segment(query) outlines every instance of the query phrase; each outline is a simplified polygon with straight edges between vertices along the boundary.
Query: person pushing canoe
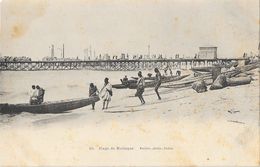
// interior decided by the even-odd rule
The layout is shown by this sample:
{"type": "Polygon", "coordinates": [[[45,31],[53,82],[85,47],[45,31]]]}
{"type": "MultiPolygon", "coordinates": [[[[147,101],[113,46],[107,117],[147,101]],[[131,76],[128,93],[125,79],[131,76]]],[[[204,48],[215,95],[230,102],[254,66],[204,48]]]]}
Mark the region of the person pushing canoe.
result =
{"type": "MultiPolygon", "coordinates": [[[[93,97],[98,96],[99,91],[98,90],[96,86],[92,83],[90,83],[89,90],[89,97],[93,97]]],[[[95,108],[95,102],[92,102],[92,110],[96,109],[95,108]]]]}

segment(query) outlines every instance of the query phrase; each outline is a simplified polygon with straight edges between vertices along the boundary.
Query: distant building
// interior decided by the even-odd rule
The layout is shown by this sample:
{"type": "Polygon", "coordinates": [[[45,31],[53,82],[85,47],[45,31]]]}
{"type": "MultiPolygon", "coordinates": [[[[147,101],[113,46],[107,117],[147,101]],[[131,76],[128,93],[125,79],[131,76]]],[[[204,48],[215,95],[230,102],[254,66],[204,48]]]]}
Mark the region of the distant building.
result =
{"type": "Polygon", "coordinates": [[[126,55],[123,53],[121,53],[121,57],[120,58],[121,60],[125,60],[126,59],[126,55]]]}
{"type": "Polygon", "coordinates": [[[217,47],[213,46],[202,46],[204,47],[199,47],[199,52],[197,58],[202,59],[217,59],[217,47]]]}

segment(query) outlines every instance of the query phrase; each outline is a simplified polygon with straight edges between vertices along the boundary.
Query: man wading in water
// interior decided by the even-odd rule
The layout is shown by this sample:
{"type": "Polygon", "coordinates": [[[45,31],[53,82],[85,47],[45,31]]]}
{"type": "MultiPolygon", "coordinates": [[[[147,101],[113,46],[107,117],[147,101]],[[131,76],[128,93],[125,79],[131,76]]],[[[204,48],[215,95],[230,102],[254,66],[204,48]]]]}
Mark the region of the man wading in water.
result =
{"type": "Polygon", "coordinates": [[[158,69],[159,68],[155,68],[154,71],[156,74],[156,80],[155,80],[156,82],[155,87],[155,91],[157,95],[159,100],[161,100],[161,98],[159,94],[158,90],[161,84],[161,74],[158,69]]]}

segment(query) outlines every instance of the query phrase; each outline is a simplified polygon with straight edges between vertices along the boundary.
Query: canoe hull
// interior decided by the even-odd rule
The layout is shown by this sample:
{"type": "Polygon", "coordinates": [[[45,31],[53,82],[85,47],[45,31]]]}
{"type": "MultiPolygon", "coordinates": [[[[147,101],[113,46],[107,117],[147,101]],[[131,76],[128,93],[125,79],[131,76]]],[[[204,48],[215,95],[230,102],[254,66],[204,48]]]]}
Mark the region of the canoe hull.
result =
{"type": "Polygon", "coordinates": [[[84,99],[77,99],[67,100],[52,102],[46,102],[38,105],[22,104],[0,104],[0,113],[5,114],[15,114],[23,112],[36,113],[59,113],[75,109],[83,107],[91,104],[94,102],[95,102],[99,101],[99,97],[95,96],[97,97],[92,97],[84,99]]]}
{"type": "MultiPolygon", "coordinates": [[[[181,76],[167,77],[166,79],[162,79],[162,82],[160,83],[165,83],[177,81],[182,79],[188,76],[189,75],[185,75],[181,76]]],[[[145,88],[154,87],[156,87],[154,86],[158,83],[155,81],[149,81],[151,82],[146,82],[145,84],[145,88]]],[[[135,89],[137,88],[137,84],[136,83],[134,84],[129,84],[129,89],[135,89]]]]}
{"type": "Polygon", "coordinates": [[[121,89],[129,88],[127,87],[129,86],[122,84],[116,84],[112,85],[112,88],[121,89]]]}
{"type": "Polygon", "coordinates": [[[215,67],[194,67],[190,69],[193,71],[196,72],[198,71],[199,72],[212,72],[212,69],[215,67]]]}

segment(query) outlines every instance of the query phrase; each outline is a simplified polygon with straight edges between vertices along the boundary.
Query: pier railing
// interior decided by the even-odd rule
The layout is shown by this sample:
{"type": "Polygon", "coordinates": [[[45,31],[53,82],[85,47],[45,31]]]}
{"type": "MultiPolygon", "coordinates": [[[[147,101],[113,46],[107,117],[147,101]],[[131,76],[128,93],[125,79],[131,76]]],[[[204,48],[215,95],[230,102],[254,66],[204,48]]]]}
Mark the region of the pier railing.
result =
{"type": "Polygon", "coordinates": [[[216,63],[223,63],[230,62],[233,60],[244,63],[246,59],[239,59],[171,59],[137,60],[113,60],[79,61],[36,61],[16,62],[18,61],[12,62],[0,62],[0,71],[31,71],[54,70],[100,70],[123,71],[128,70],[126,71],[135,70],[148,70],[152,69],[156,67],[162,69],[167,66],[173,69],[189,69],[193,67],[204,67],[211,66],[216,63]]]}

